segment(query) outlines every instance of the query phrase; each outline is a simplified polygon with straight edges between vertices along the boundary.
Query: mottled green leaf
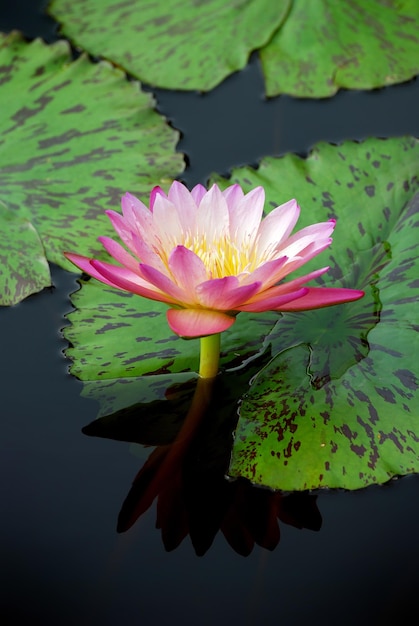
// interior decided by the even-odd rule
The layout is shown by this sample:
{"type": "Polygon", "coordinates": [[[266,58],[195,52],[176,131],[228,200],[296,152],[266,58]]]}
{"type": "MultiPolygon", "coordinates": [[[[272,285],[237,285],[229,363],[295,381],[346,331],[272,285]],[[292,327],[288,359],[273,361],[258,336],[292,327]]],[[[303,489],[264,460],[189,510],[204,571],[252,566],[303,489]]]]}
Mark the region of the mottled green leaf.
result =
{"type": "Polygon", "coordinates": [[[112,0],[52,0],[49,11],[62,25],[63,33],[91,53],[103,56],[119,64],[132,74],[149,84],[172,89],[209,90],[233,72],[244,67],[252,50],[259,49],[266,81],[266,91],[269,96],[285,93],[301,97],[325,97],[333,95],[339,88],[368,89],[406,81],[419,73],[419,5],[416,0],[347,0],[339,2],[332,0],[212,0],[169,0],[163,3],[133,0],[117,3],[112,0]]]}
{"type": "Polygon", "coordinates": [[[39,291],[46,287],[51,285],[51,280],[49,268],[41,241],[35,228],[28,220],[7,209],[0,202],[0,305],[13,305],[30,295],[39,291]]]}
{"type": "Polygon", "coordinates": [[[155,184],[167,185],[183,168],[183,157],[174,151],[178,136],[153,109],[153,101],[149,94],[142,93],[137,83],[128,82],[121,71],[104,62],[93,64],[85,55],[72,63],[68,42],[61,41],[49,46],[38,40],[28,44],[16,32],[0,39],[0,96],[2,104],[0,123],[0,191],[7,208],[31,221],[39,234],[48,260],[71,270],[75,268],[63,258],[63,250],[95,255],[102,255],[102,248],[96,241],[98,234],[110,234],[114,231],[103,213],[106,208],[118,209],[121,195],[128,190],[139,196],[146,196],[155,184]]]}
{"type": "Polygon", "coordinates": [[[125,68],[130,73],[148,84],[171,89],[210,90],[233,72],[246,66],[250,52],[267,43],[288,12],[292,0],[186,0],[167,0],[163,2],[153,1],[129,0],[118,3],[113,0],[51,0],[49,11],[62,25],[62,33],[92,54],[105,57],[125,68]]]}
{"type": "Polygon", "coordinates": [[[246,168],[233,171],[232,180],[249,188],[263,183],[272,206],[296,195],[302,207],[301,225],[334,217],[337,221],[333,246],[322,254],[322,265],[330,264],[331,269],[319,283],[365,289],[367,295],[360,301],[323,310],[283,315],[266,341],[273,360],[255,379],[241,406],[230,472],[234,476],[244,476],[257,483],[284,490],[332,487],[358,488],[374,482],[383,482],[395,475],[419,471],[419,368],[416,354],[419,347],[419,195],[419,142],[411,137],[383,140],[372,139],[361,143],[347,142],[338,147],[320,143],[306,160],[291,155],[262,161],[259,171],[246,168]]]}
{"type": "MultiPolygon", "coordinates": [[[[71,297],[76,310],[67,316],[72,325],[65,328],[64,335],[72,345],[66,352],[73,361],[71,373],[84,380],[100,380],[133,378],[146,374],[162,374],[197,371],[199,362],[199,339],[184,340],[173,334],[166,321],[167,305],[107,287],[95,280],[81,281],[81,289],[71,297]]],[[[275,312],[255,315],[239,315],[236,322],[228,332],[222,334],[222,358],[221,363],[223,367],[234,367],[260,352],[264,338],[270,331],[279,317],[275,312]]]]}
{"type": "Polygon", "coordinates": [[[419,73],[419,3],[415,0],[346,0],[337,2],[333,0],[294,0],[289,14],[283,25],[260,53],[268,97],[284,93],[299,97],[321,98],[333,95],[339,88],[356,89],[370,89],[406,81],[419,73]]]}

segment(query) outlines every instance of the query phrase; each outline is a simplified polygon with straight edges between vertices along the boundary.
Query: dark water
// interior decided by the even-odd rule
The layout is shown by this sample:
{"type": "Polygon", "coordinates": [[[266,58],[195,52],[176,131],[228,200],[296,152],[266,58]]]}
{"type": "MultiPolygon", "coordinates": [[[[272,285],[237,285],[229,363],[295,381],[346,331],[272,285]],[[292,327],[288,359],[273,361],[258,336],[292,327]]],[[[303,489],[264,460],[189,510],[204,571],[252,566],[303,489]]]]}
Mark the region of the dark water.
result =
{"type": "MultiPolygon", "coordinates": [[[[130,451],[129,444],[83,436],[80,429],[97,415],[95,404],[80,397],[82,385],[67,374],[67,364],[61,352],[66,346],[59,333],[70,306],[68,295],[77,287],[76,277],[54,268],[54,287],[12,308],[0,310],[1,381],[0,616],[1,624],[122,626],[181,623],[187,626],[241,624],[245,625],[356,624],[414,624],[419,586],[419,477],[411,477],[355,493],[330,493],[319,496],[317,503],[323,519],[321,531],[301,530],[280,522],[281,542],[273,552],[256,547],[248,558],[237,555],[219,532],[205,556],[197,557],[188,537],[175,551],[167,553],[155,524],[156,509],[151,508],[127,534],[116,535],[116,521],[121,505],[142,462],[130,451]]],[[[179,149],[187,153],[191,165],[183,179],[189,184],[203,182],[212,171],[225,172],[237,164],[256,163],[261,156],[291,151],[305,153],[315,141],[353,139],[373,135],[419,134],[418,105],[419,85],[418,81],[372,93],[342,93],[328,101],[312,102],[281,98],[265,102],[256,57],[247,69],[205,96],[157,91],[158,107],[183,134],[179,149]]],[[[29,38],[39,34],[53,41],[53,22],[38,12],[44,2],[1,3],[0,29],[21,28],[29,38]]]]}

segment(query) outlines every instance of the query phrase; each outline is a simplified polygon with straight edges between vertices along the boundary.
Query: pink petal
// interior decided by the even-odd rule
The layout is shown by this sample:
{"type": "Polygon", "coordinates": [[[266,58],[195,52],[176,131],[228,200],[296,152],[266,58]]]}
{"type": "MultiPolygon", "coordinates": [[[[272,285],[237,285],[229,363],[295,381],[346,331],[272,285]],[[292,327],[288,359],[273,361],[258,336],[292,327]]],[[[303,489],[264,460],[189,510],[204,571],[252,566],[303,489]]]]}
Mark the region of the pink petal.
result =
{"type": "Polygon", "coordinates": [[[206,188],[202,185],[201,184],[197,184],[191,191],[192,198],[193,198],[197,206],[198,207],[202,199],[207,192],[206,188]]]}
{"type": "Polygon", "coordinates": [[[201,309],[169,309],[167,312],[167,318],[170,328],[181,337],[190,338],[206,336],[222,332],[231,327],[235,321],[235,317],[216,311],[201,309]]]}
{"type": "Polygon", "coordinates": [[[105,211],[110,220],[112,225],[119,237],[126,246],[132,251],[132,231],[128,223],[121,214],[116,212],[112,210],[107,210],[109,211],[105,211]]]}
{"type": "Polygon", "coordinates": [[[184,232],[178,213],[177,208],[171,201],[161,194],[156,194],[153,210],[153,222],[156,235],[161,242],[162,248],[168,250],[168,248],[172,249],[176,243],[182,243],[184,236],[184,232]]]}
{"type": "Polygon", "coordinates": [[[176,181],[174,181],[171,186],[168,193],[168,198],[176,208],[180,222],[184,231],[189,231],[193,236],[195,233],[195,225],[197,209],[197,205],[188,189],[182,184],[176,181]]]}
{"type": "Polygon", "coordinates": [[[229,206],[230,226],[230,235],[232,240],[236,243],[237,247],[241,247],[245,245],[253,244],[261,222],[265,199],[265,193],[263,187],[257,187],[247,194],[232,206],[229,206]]]}
{"type": "Polygon", "coordinates": [[[196,292],[198,296],[200,304],[205,307],[225,311],[236,310],[240,304],[244,303],[260,289],[260,283],[258,282],[243,286],[239,286],[239,282],[236,276],[229,276],[218,279],[212,279],[201,284],[196,287],[196,292]]]}
{"type": "Polygon", "coordinates": [[[357,300],[364,296],[364,291],[341,288],[326,288],[320,287],[318,288],[309,288],[307,292],[302,298],[297,301],[281,306],[281,311],[300,311],[320,308],[357,300]]]}
{"type": "Polygon", "coordinates": [[[304,276],[295,279],[291,281],[262,290],[262,289],[252,297],[249,300],[248,304],[258,303],[262,303],[273,298],[281,297],[289,293],[294,293],[302,287],[305,287],[305,283],[316,278],[326,272],[330,268],[326,267],[312,272],[304,276]]]}
{"type": "Polygon", "coordinates": [[[92,259],[76,254],[72,253],[64,252],[65,257],[73,263],[77,267],[87,274],[103,283],[107,284],[113,287],[118,287],[115,283],[107,279],[100,273],[91,265],[92,259]]]}
{"type": "Polygon", "coordinates": [[[150,198],[149,205],[150,211],[153,213],[156,196],[160,194],[161,195],[166,198],[168,197],[160,186],[155,186],[152,190],[150,194],[150,198]]]}
{"type": "Polygon", "coordinates": [[[138,227],[138,223],[140,226],[142,231],[148,231],[152,224],[152,215],[150,211],[144,203],[130,193],[126,193],[121,199],[121,204],[123,216],[127,228],[135,231],[138,227]]]}
{"type": "Polygon", "coordinates": [[[218,187],[214,184],[211,189],[203,197],[197,210],[197,233],[206,237],[208,246],[211,246],[211,242],[214,242],[220,239],[228,232],[229,216],[227,204],[218,187]]]}
{"type": "Polygon", "coordinates": [[[285,256],[280,258],[265,262],[254,271],[241,280],[241,284],[249,284],[257,281],[261,283],[261,290],[264,290],[270,287],[279,281],[283,274],[283,268],[289,259],[285,256]]]}
{"type": "Polygon", "coordinates": [[[292,291],[308,282],[317,278],[325,273],[329,270],[329,266],[316,270],[305,275],[294,279],[281,284],[276,287],[276,289],[286,291],[292,291]]]}
{"type": "Polygon", "coordinates": [[[154,267],[163,273],[168,274],[168,269],[166,265],[162,260],[160,256],[156,250],[158,250],[156,246],[152,247],[149,245],[135,233],[133,233],[132,245],[131,249],[134,249],[137,256],[139,260],[145,264],[150,265],[154,267]]]}
{"type": "MultiPolygon", "coordinates": [[[[153,286],[124,268],[121,268],[93,259],[91,264],[96,272],[95,278],[122,290],[142,296],[152,300],[164,302],[171,304],[177,304],[176,300],[161,292],[156,290],[153,286]]],[[[92,275],[92,272],[88,272],[92,275]]]]}
{"type": "Polygon", "coordinates": [[[298,219],[300,212],[300,208],[295,200],[293,199],[279,206],[272,211],[262,220],[257,237],[257,249],[261,255],[265,250],[276,249],[281,242],[285,241],[293,229],[298,219]]]}
{"type": "Polygon", "coordinates": [[[304,296],[309,290],[308,288],[304,287],[293,292],[291,292],[279,295],[268,295],[270,291],[266,292],[266,298],[258,298],[247,304],[237,307],[237,310],[251,312],[260,312],[276,310],[282,311],[284,306],[291,302],[297,301],[304,296]]]}
{"type": "Polygon", "coordinates": [[[223,196],[227,203],[229,210],[233,208],[237,204],[239,203],[244,196],[243,190],[237,183],[226,188],[222,193],[223,196]]]}
{"type": "Polygon", "coordinates": [[[178,285],[187,292],[192,300],[194,299],[196,285],[208,279],[207,270],[202,260],[192,251],[183,246],[179,245],[171,253],[169,259],[169,267],[172,273],[174,279],[178,285]]]}
{"type": "Polygon", "coordinates": [[[157,289],[170,297],[172,301],[176,301],[180,304],[192,304],[193,300],[182,288],[177,285],[167,276],[155,268],[145,264],[140,264],[139,269],[140,273],[144,280],[154,285],[157,289]]]}
{"type": "Polygon", "coordinates": [[[321,248],[326,242],[329,246],[331,242],[330,236],[335,228],[336,220],[329,220],[328,222],[313,224],[302,229],[293,235],[278,248],[281,252],[289,257],[295,256],[303,253],[304,249],[313,244],[317,244],[321,248]]]}
{"type": "Polygon", "coordinates": [[[104,247],[107,252],[118,262],[122,265],[128,268],[133,272],[138,273],[139,264],[139,260],[135,258],[126,251],[119,243],[108,237],[98,237],[98,241],[100,241],[104,247]]]}
{"type": "Polygon", "coordinates": [[[289,274],[295,271],[308,262],[313,258],[319,254],[324,250],[330,246],[331,240],[324,242],[321,246],[316,243],[314,243],[309,246],[303,251],[301,256],[297,256],[289,259],[284,265],[282,271],[280,273],[279,280],[285,277],[289,274]]]}
{"type": "MultiPolygon", "coordinates": [[[[106,212],[115,230],[125,245],[135,254],[138,254],[134,242],[136,236],[142,239],[151,246],[155,241],[155,231],[151,213],[145,207],[144,211],[140,210],[135,210],[136,215],[129,220],[117,212],[110,210],[106,212]]],[[[125,196],[122,200],[123,204],[129,202],[125,196]]],[[[129,215],[130,209],[125,208],[125,213],[129,215]]]]}

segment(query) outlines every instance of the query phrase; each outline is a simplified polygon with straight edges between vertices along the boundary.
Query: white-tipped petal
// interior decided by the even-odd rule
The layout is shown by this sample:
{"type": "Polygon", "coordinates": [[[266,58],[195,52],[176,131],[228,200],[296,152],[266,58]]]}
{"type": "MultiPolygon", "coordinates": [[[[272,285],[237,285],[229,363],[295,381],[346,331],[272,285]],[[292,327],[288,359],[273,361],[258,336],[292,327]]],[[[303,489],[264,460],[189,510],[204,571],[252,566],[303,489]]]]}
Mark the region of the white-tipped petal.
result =
{"type": "Polygon", "coordinates": [[[300,212],[300,208],[294,199],[277,207],[266,216],[261,223],[257,236],[257,246],[258,254],[261,255],[266,251],[276,249],[288,238],[294,227],[298,219],[300,212]]]}
{"type": "Polygon", "coordinates": [[[207,245],[210,246],[212,242],[216,242],[228,233],[229,223],[229,216],[227,204],[221,192],[217,186],[213,185],[211,189],[204,195],[197,210],[197,236],[206,237],[207,245]]]}
{"type": "Polygon", "coordinates": [[[262,217],[265,199],[265,194],[262,187],[257,187],[229,207],[230,225],[230,236],[238,248],[245,246],[250,248],[254,241],[258,232],[262,217]]]}

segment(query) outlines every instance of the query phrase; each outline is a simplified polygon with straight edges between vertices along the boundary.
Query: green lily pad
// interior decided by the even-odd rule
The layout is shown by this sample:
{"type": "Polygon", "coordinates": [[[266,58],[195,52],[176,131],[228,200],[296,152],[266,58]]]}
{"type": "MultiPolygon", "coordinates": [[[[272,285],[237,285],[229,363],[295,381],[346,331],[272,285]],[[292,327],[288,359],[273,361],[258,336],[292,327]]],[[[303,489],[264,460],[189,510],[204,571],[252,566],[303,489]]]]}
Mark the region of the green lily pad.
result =
{"type": "Polygon", "coordinates": [[[42,243],[34,226],[26,219],[7,209],[0,202],[0,305],[14,305],[26,297],[41,290],[46,287],[51,285],[51,278],[48,263],[45,257],[42,243]]]}
{"type": "Polygon", "coordinates": [[[416,353],[419,348],[419,320],[417,303],[419,298],[419,141],[409,137],[384,140],[371,139],[361,143],[347,142],[337,147],[320,143],[306,160],[291,155],[281,158],[264,160],[258,170],[244,168],[233,171],[232,180],[222,183],[240,182],[246,189],[263,183],[271,204],[275,205],[295,195],[302,206],[302,224],[336,217],[337,223],[332,248],[322,254],[322,262],[332,267],[318,284],[366,289],[363,300],[323,310],[283,315],[265,342],[273,359],[255,378],[242,403],[229,473],[233,476],[243,476],[258,484],[282,490],[302,490],[323,487],[360,488],[372,483],[383,483],[393,476],[419,471],[419,370],[416,353]]]}
{"type": "Polygon", "coordinates": [[[261,49],[260,55],[266,82],[266,92],[269,97],[284,93],[298,97],[320,98],[331,96],[340,88],[353,89],[370,89],[407,81],[419,73],[419,3],[415,0],[400,2],[396,0],[354,0],[343,2],[332,0],[294,0],[291,10],[284,24],[276,33],[268,45],[261,49]]]}
{"type": "Polygon", "coordinates": [[[62,255],[65,250],[95,256],[102,255],[102,246],[97,243],[99,215],[101,234],[112,234],[114,230],[102,214],[106,208],[118,208],[121,195],[127,191],[145,197],[153,186],[159,184],[165,187],[184,167],[182,155],[174,153],[178,136],[153,109],[153,101],[149,94],[141,92],[138,84],[128,82],[123,72],[104,62],[93,64],[85,55],[72,62],[68,42],[60,41],[50,46],[39,40],[27,44],[17,32],[0,38],[0,96],[2,104],[0,123],[0,192],[7,209],[32,223],[39,235],[48,260],[68,269],[75,269],[62,255]]]}
{"type": "Polygon", "coordinates": [[[252,50],[259,49],[266,82],[266,92],[269,97],[283,93],[296,96],[317,98],[332,96],[339,88],[370,89],[406,81],[419,73],[419,6],[416,0],[354,0],[343,2],[331,0],[276,0],[208,0],[204,2],[171,0],[164,3],[143,3],[136,0],[116,4],[111,0],[52,0],[49,11],[61,24],[65,35],[92,54],[103,56],[119,64],[130,73],[151,85],[172,89],[208,91],[232,73],[244,67],[252,50]]]}
{"type": "MultiPolygon", "coordinates": [[[[72,359],[71,373],[81,379],[91,381],[133,378],[145,375],[156,375],[198,371],[200,339],[185,340],[173,334],[166,320],[167,305],[111,288],[93,279],[87,281],[81,280],[81,289],[72,295],[72,303],[76,310],[67,316],[71,324],[64,329],[64,335],[71,345],[65,354],[72,359]]],[[[265,337],[272,329],[279,317],[275,312],[266,314],[240,315],[231,329],[223,334],[221,366],[225,368],[237,366],[260,352],[265,337]]]]}
{"type": "Polygon", "coordinates": [[[251,52],[267,43],[288,12],[291,0],[177,0],[167,0],[163,2],[140,2],[133,0],[118,4],[111,0],[52,0],[49,7],[50,14],[60,22],[64,35],[92,54],[105,57],[123,67],[132,75],[151,85],[171,89],[209,91],[234,71],[244,68],[251,52]]]}

